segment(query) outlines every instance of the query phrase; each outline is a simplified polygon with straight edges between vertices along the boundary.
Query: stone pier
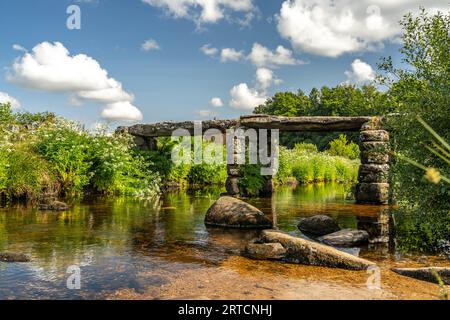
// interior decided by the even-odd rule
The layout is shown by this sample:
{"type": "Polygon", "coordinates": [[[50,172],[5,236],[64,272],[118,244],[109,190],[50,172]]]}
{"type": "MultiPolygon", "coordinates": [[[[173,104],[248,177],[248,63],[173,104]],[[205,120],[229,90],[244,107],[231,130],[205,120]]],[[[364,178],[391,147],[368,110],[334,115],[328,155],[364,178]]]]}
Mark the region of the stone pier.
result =
{"type": "Polygon", "coordinates": [[[373,120],[363,125],[360,132],[361,166],[359,172],[358,185],[357,183],[355,198],[358,203],[379,204],[388,204],[389,200],[389,167],[390,157],[389,152],[390,148],[389,141],[389,133],[382,129],[380,121],[375,118],[373,120]]]}

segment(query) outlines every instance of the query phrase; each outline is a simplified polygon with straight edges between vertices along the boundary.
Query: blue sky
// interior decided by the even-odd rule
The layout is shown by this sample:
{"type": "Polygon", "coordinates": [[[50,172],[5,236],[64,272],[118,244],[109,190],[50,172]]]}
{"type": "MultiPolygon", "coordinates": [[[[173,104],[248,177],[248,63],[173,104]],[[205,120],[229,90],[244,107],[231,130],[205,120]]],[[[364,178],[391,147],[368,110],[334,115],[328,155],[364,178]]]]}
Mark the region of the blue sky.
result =
{"type": "MultiPolygon", "coordinates": [[[[164,120],[183,120],[215,117],[228,118],[251,113],[254,104],[278,91],[294,91],[301,89],[307,92],[313,87],[334,86],[346,81],[358,85],[371,81],[377,62],[381,56],[391,55],[398,61],[398,21],[408,10],[416,13],[421,1],[387,0],[357,1],[343,0],[334,5],[328,0],[255,0],[195,0],[72,0],[2,0],[0,4],[0,63],[2,70],[0,78],[0,94],[17,100],[24,111],[51,111],[89,125],[102,119],[118,121],[124,113],[131,112],[134,122],[154,122],[164,120]],[[53,65],[53,58],[47,61],[52,69],[32,69],[24,59],[39,60],[32,49],[47,41],[50,46],[42,47],[43,54],[53,57],[54,43],[58,42],[68,50],[66,60],[82,53],[98,62],[99,69],[83,63],[67,70],[65,65],[53,65]],[[94,79],[103,70],[108,72],[106,79],[115,79],[112,89],[120,91],[121,98],[109,97],[103,101],[92,99],[91,93],[104,88],[84,86],[72,79],[77,78],[78,66],[94,79]],[[76,4],[81,10],[81,30],[69,30],[66,25],[68,6],[76,4]],[[150,39],[158,48],[144,50],[141,44],[150,39]],[[69,83],[61,88],[57,84],[59,75],[69,83]],[[266,51],[256,50],[253,59],[251,53],[255,43],[266,51]],[[212,98],[220,98],[220,107],[211,105],[212,98]],[[215,49],[206,54],[200,49],[206,45],[215,49]],[[282,51],[276,51],[278,46],[282,46],[282,51]]],[[[433,10],[440,9],[449,10],[442,1],[422,1],[433,10]]]]}

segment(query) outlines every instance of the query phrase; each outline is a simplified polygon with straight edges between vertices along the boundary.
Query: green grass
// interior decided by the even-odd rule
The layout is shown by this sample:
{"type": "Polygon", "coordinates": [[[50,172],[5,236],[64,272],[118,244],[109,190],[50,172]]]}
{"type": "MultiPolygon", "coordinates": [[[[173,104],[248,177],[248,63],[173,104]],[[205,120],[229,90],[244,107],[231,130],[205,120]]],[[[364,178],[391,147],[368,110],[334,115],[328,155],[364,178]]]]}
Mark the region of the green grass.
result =
{"type": "Polygon", "coordinates": [[[352,160],[344,157],[331,155],[327,152],[318,152],[314,145],[304,144],[297,144],[293,149],[289,149],[282,147],[280,149],[280,167],[275,181],[280,184],[286,184],[293,181],[303,184],[326,182],[332,182],[345,183],[357,181],[358,173],[360,162],[357,160],[352,160]]]}

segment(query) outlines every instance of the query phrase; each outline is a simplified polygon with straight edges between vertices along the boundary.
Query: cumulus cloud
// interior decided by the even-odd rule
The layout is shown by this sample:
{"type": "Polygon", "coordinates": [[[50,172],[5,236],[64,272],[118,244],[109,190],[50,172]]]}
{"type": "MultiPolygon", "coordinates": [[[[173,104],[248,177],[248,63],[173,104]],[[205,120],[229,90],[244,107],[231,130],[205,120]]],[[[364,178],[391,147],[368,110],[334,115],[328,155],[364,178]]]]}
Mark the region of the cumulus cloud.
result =
{"type": "Polygon", "coordinates": [[[102,115],[107,120],[118,120],[116,114],[122,114],[122,120],[142,120],[142,114],[130,103],[134,100],[134,96],[123,89],[122,84],[113,78],[109,77],[108,72],[100,66],[98,62],[89,56],[82,54],[72,56],[62,43],[57,42],[53,43],[44,42],[35,46],[31,53],[26,53],[14,62],[11,71],[7,76],[8,80],[22,87],[50,92],[65,92],[71,94],[71,103],[80,104],[84,101],[90,101],[107,104],[102,115]],[[107,115],[115,115],[110,117],[107,115]]]}
{"type": "Polygon", "coordinates": [[[238,51],[232,48],[225,48],[221,50],[221,62],[233,61],[237,61],[241,60],[244,56],[243,52],[242,51],[238,51]]]}
{"type": "Polygon", "coordinates": [[[256,107],[262,104],[266,101],[267,97],[256,90],[248,87],[247,83],[242,83],[235,86],[230,90],[231,100],[230,105],[234,108],[243,110],[248,111],[252,111],[256,107]]]}
{"type": "Polygon", "coordinates": [[[142,50],[147,51],[160,50],[160,46],[157,42],[157,41],[153,39],[149,39],[142,43],[141,48],[142,50]]]}
{"type": "Polygon", "coordinates": [[[409,12],[417,12],[420,5],[433,11],[448,11],[447,2],[440,0],[429,0],[425,2],[420,0],[343,0],[339,1],[319,0],[287,0],[283,2],[278,18],[278,30],[281,36],[289,40],[296,50],[313,54],[330,57],[336,57],[346,53],[373,49],[383,44],[383,41],[396,39],[401,30],[398,24],[403,15],[409,12]]]}
{"type": "Polygon", "coordinates": [[[8,103],[12,106],[11,107],[16,109],[21,107],[21,103],[15,98],[4,92],[1,92],[0,90],[0,104],[4,104],[8,103]]]}
{"type": "Polygon", "coordinates": [[[304,62],[300,60],[294,59],[292,51],[280,45],[273,52],[269,49],[258,43],[254,43],[251,52],[248,57],[248,58],[255,66],[260,67],[275,67],[285,65],[295,65],[304,64],[304,62]]]}
{"type": "Polygon", "coordinates": [[[222,107],[224,105],[223,101],[219,98],[217,97],[215,97],[210,100],[210,105],[217,108],[222,107]]]}
{"type": "Polygon", "coordinates": [[[364,62],[359,59],[355,59],[357,60],[354,60],[351,66],[351,71],[346,71],[345,74],[347,77],[347,82],[359,83],[360,84],[368,82],[375,80],[375,73],[372,67],[368,64],[364,62]]]}
{"type": "Polygon", "coordinates": [[[204,53],[205,55],[210,56],[215,56],[218,52],[219,51],[218,49],[213,47],[209,44],[204,44],[200,49],[200,51],[204,53]]]}
{"type": "Polygon", "coordinates": [[[107,105],[102,111],[101,114],[102,118],[112,121],[129,120],[133,120],[137,121],[142,120],[143,116],[140,110],[133,105],[129,102],[116,102],[107,105]]]}
{"type": "Polygon", "coordinates": [[[264,91],[274,84],[280,84],[282,81],[280,79],[276,78],[273,71],[267,68],[258,68],[256,71],[256,76],[257,86],[264,91]]]}
{"type": "Polygon", "coordinates": [[[246,13],[245,20],[252,16],[248,14],[251,13],[255,10],[253,0],[142,0],[143,2],[155,7],[161,8],[170,15],[176,18],[186,18],[195,21],[198,25],[206,23],[216,23],[221,20],[228,17],[230,12],[235,12],[246,13]]]}

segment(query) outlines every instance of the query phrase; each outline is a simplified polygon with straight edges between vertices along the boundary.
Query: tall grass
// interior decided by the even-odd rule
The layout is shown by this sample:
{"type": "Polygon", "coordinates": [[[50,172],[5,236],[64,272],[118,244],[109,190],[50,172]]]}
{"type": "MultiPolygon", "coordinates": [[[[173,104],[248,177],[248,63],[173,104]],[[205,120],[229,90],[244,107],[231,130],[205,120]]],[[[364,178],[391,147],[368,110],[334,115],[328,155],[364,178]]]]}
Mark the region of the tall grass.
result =
{"type": "Polygon", "coordinates": [[[353,182],[357,180],[360,161],[353,160],[339,156],[333,156],[326,152],[318,152],[316,146],[311,144],[297,144],[293,149],[289,149],[282,147],[280,149],[280,165],[276,180],[278,184],[286,184],[293,181],[302,184],[325,182],[337,182],[341,183],[348,182],[353,182]]]}

